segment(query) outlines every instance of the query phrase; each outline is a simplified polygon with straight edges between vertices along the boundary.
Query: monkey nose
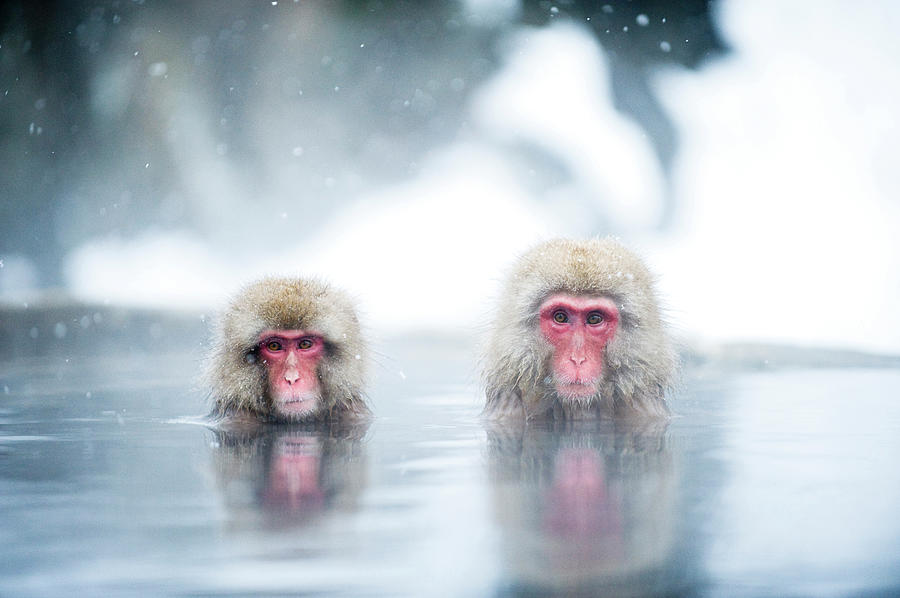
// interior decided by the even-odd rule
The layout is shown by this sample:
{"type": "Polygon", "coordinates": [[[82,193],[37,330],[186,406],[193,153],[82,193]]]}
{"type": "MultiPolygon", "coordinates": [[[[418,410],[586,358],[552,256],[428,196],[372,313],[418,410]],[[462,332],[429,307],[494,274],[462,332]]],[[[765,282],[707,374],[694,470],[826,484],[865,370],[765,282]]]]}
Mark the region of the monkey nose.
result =
{"type": "Polygon", "coordinates": [[[287,369],[284,374],[284,379],[288,384],[292,384],[298,380],[300,376],[299,371],[295,369],[287,369]]]}
{"type": "Polygon", "coordinates": [[[574,355],[574,354],[570,356],[570,360],[577,366],[579,366],[585,362],[586,360],[586,356],[580,355],[574,355]]]}

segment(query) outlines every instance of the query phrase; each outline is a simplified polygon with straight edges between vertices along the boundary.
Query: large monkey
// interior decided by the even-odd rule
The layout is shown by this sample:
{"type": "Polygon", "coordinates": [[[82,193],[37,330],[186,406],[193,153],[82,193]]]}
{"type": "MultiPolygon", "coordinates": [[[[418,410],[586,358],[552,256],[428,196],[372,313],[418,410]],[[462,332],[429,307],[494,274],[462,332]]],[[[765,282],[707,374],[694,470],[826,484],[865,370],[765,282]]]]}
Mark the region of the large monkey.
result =
{"type": "Polygon", "coordinates": [[[675,372],[676,357],[661,320],[650,273],[640,260],[615,240],[595,239],[586,241],[554,240],[538,245],[520,257],[506,281],[487,348],[483,377],[487,398],[485,412],[489,417],[560,418],[581,419],[594,417],[661,416],[668,414],[664,397],[675,372]]]}
{"type": "Polygon", "coordinates": [[[344,293],[316,280],[297,278],[266,278],[245,287],[233,300],[220,320],[206,375],[215,401],[213,416],[243,421],[296,422],[342,418],[346,416],[366,416],[370,413],[363,399],[365,372],[365,348],[361,335],[359,321],[351,301],[344,293]]]}

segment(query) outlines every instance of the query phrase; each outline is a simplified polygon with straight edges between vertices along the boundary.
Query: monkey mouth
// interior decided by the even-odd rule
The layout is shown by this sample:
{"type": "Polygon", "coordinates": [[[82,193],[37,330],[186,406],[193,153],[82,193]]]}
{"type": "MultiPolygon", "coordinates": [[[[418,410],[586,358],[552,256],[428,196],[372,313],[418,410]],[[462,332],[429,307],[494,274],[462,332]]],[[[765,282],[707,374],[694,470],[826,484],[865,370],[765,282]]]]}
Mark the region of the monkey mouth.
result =
{"type": "Polygon", "coordinates": [[[281,402],[301,402],[307,400],[313,399],[316,395],[312,393],[306,392],[296,392],[294,393],[281,393],[276,395],[277,399],[281,402]]]}
{"type": "Polygon", "coordinates": [[[278,410],[287,414],[299,414],[311,412],[316,408],[318,396],[311,394],[300,394],[298,395],[284,395],[275,397],[275,403],[278,410]]]}
{"type": "Polygon", "coordinates": [[[312,397],[292,397],[290,398],[283,398],[279,400],[279,403],[286,404],[301,403],[305,401],[312,400],[312,397]]]}
{"type": "Polygon", "coordinates": [[[595,395],[597,390],[596,386],[593,382],[573,381],[557,381],[555,386],[558,394],[563,398],[574,399],[582,399],[595,395]]]}

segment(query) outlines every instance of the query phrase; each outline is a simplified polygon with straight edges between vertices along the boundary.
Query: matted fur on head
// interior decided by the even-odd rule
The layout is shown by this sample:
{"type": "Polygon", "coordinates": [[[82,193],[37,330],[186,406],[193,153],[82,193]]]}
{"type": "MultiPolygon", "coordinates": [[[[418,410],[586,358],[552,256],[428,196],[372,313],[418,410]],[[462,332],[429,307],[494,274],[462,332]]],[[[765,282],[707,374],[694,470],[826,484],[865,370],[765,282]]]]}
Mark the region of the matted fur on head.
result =
{"type": "Polygon", "coordinates": [[[526,417],[545,414],[558,407],[568,413],[589,410],[610,413],[634,411],[650,414],[666,414],[664,395],[671,384],[675,369],[676,357],[660,316],[651,274],[639,258],[612,238],[580,241],[561,239],[544,242],[529,250],[518,259],[505,280],[498,309],[485,351],[483,379],[487,397],[486,413],[500,416],[509,411],[523,411],[526,417]],[[539,307],[546,298],[560,292],[581,296],[602,296],[613,300],[619,311],[619,330],[606,347],[603,382],[595,395],[577,405],[571,405],[557,395],[546,377],[552,349],[541,335],[538,328],[539,307]]]}
{"type": "Polygon", "coordinates": [[[215,412],[222,415],[237,412],[265,415],[270,412],[265,366],[257,359],[259,336],[265,329],[301,330],[322,335],[327,353],[318,370],[322,391],[322,404],[324,410],[365,408],[362,399],[365,376],[366,352],[358,317],[350,299],[344,292],[316,279],[277,277],[263,278],[243,288],[232,300],[218,322],[206,374],[215,404],[215,412]]]}

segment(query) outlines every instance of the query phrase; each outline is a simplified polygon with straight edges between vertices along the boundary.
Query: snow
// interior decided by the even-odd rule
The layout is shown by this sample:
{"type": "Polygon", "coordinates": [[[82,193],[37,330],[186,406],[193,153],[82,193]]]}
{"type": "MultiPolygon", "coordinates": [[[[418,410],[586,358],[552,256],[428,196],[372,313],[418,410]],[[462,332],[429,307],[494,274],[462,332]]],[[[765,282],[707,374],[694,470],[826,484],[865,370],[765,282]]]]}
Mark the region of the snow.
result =
{"type": "Polygon", "coordinates": [[[681,329],[713,339],[773,340],[810,345],[843,346],[894,352],[900,350],[900,316],[894,307],[900,300],[896,235],[900,221],[900,207],[893,199],[900,190],[900,175],[886,165],[900,149],[895,134],[900,102],[900,80],[890,74],[896,70],[899,45],[894,34],[900,13],[894,5],[864,4],[850,16],[837,3],[811,10],[800,5],[769,3],[725,3],[721,18],[727,40],[734,48],[733,57],[709,68],[696,78],[680,73],[662,73],[658,79],[660,93],[682,132],[675,184],[682,209],[675,234],[653,240],[653,260],[663,277],[661,285],[681,329]]]}
{"type": "Polygon", "coordinates": [[[895,239],[900,228],[900,170],[893,164],[900,152],[897,124],[900,113],[900,80],[896,78],[900,5],[862,2],[850,11],[837,2],[787,4],[763,0],[749,3],[722,2],[719,17],[731,55],[697,72],[673,70],[658,73],[653,81],[681,136],[673,183],[678,210],[674,228],[662,236],[652,228],[660,214],[664,181],[649,145],[639,128],[612,108],[603,51],[583,29],[563,22],[542,30],[522,29],[508,38],[503,69],[474,95],[469,109],[470,135],[423,158],[418,176],[391,188],[376,189],[344,206],[329,224],[273,254],[206,244],[186,231],[155,231],[136,239],[95,239],[72,252],[67,267],[70,288],[80,298],[134,304],[201,306],[220,305],[238,286],[257,276],[276,273],[321,275],[348,289],[361,300],[365,317],[376,333],[427,329],[476,331],[489,316],[499,280],[514,257],[528,246],[553,235],[591,235],[606,231],[586,230],[572,198],[591,196],[610,229],[646,257],[656,272],[669,319],[678,333],[702,340],[756,340],[898,352],[900,348],[900,256],[895,239]],[[524,139],[560,159],[574,178],[569,188],[547,202],[519,182],[504,142],[524,139]]]}

